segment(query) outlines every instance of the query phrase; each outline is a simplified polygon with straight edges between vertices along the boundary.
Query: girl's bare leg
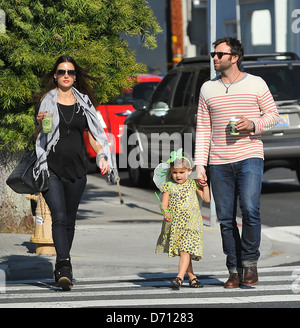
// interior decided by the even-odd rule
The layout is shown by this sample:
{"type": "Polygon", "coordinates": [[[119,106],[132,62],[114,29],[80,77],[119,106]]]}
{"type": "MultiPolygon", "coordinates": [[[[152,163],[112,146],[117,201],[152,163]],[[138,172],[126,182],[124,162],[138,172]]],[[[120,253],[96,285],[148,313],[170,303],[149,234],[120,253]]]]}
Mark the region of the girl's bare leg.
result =
{"type": "Polygon", "coordinates": [[[203,287],[203,286],[200,282],[195,274],[194,274],[191,260],[190,258],[190,262],[186,272],[188,275],[189,279],[189,283],[190,287],[197,288],[203,287]]]}
{"type": "Polygon", "coordinates": [[[190,258],[190,262],[186,271],[187,275],[188,273],[189,280],[191,280],[195,278],[196,278],[196,276],[193,272],[192,262],[190,258]]]}
{"type": "MultiPolygon", "coordinates": [[[[176,280],[176,285],[172,281],[173,286],[174,286],[178,288],[180,287],[184,279],[185,273],[187,273],[188,274],[190,287],[198,288],[203,286],[199,281],[196,276],[193,272],[193,269],[191,260],[191,256],[190,254],[183,251],[180,251],[179,267],[179,271],[177,275],[181,280],[180,284],[178,286],[178,282],[176,280]]],[[[177,279],[175,277],[174,281],[177,279]]]]}
{"type": "Polygon", "coordinates": [[[191,258],[190,254],[183,251],[180,251],[179,268],[178,274],[177,276],[184,280],[185,273],[187,272],[188,268],[190,268],[191,264],[191,258]]]}

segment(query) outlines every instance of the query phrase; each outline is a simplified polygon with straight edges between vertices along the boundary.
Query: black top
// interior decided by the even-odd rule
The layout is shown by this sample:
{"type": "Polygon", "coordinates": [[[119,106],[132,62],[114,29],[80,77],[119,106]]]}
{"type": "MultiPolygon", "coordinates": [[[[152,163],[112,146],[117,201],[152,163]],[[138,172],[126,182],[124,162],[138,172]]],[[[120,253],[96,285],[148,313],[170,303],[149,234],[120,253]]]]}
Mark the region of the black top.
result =
{"type": "Polygon", "coordinates": [[[64,105],[57,103],[60,120],[59,127],[60,137],[54,149],[50,151],[47,157],[48,167],[51,170],[60,178],[64,178],[70,180],[74,180],[83,176],[86,175],[87,171],[84,152],[85,148],[83,137],[84,130],[88,128],[87,120],[82,109],[78,109],[77,103],[74,105],[64,105]]]}

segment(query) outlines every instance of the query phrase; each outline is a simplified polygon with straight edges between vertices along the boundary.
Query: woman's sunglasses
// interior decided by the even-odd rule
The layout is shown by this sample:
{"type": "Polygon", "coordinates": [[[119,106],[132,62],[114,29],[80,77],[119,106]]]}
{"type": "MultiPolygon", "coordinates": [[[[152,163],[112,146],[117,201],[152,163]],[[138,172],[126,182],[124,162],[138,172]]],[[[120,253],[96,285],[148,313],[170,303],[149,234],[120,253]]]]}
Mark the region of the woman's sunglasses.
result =
{"type": "Polygon", "coordinates": [[[224,56],[222,55],[237,55],[237,53],[233,53],[221,52],[211,52],[210,54],[213,59],[215,56],[216,54],[219,60],[220,59],[224,56]]]}
{"type": "Polygon", "coordinates": [[[74,70],[68,70],[62,69],[58,69],[56,73],[58,76],[64,76],[66,73],[70,76],[74,76],[76,75],[76,71],[74,70]]]}

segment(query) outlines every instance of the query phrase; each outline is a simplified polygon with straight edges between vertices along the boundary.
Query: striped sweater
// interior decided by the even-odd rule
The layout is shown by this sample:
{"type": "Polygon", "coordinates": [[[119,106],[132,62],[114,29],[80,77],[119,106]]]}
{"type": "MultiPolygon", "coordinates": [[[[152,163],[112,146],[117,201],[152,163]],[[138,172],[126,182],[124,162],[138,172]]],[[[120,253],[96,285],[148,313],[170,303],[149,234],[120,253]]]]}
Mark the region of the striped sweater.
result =
{"type": "Polygon", "coordinates": [[[246,73],[244,77],[239,81],[232,84],[226,95],[226,90],[219,77],[216,78],[203,84],[200,93],[197,120],[195,154],[195,165],[207,165],[209,156],[209,164],[224,164],[238,161],[253,157],[264,158],[263,145],[260,137],[261,133],[270,129],[277,124],[279,117],[275,103],[267,85],[262,78],[246,73]],[[236,136],[230,135],[229,118],[235,116],[244,116],[255,123],[255,132],[240,131],[240,135],[236,136]]]}

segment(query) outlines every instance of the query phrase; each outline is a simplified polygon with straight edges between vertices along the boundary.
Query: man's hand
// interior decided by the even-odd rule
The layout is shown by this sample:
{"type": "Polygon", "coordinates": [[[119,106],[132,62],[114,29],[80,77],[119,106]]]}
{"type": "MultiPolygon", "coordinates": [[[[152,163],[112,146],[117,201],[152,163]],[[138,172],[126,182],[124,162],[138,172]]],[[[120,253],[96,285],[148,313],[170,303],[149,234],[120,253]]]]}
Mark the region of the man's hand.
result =
{"type": "Polygon", "coordinates": [[[197,185],[202,188],[205,186],[207,186],[207,180],[206,171],[203,165],[198,165],[196,166],[197,180],[197,185]]]}
{"type": "Polygon", "coordinates": [[[252,121],[243,116],[236,116],[239,120],[236,124],[236,126],[237,130],[242,131],[254,132],[254,126],[252,121]]]}

